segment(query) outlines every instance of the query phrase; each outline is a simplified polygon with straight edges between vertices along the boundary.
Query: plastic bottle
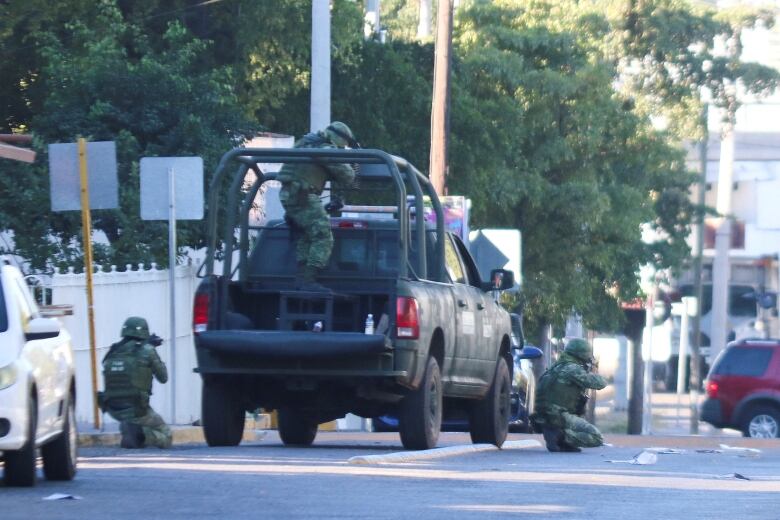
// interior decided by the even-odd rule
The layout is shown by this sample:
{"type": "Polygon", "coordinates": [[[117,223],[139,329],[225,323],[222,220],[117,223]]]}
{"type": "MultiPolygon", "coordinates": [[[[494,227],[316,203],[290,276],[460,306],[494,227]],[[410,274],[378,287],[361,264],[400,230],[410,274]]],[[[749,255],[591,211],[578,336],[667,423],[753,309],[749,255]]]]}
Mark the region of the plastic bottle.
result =
{"type": "Polygon", "coordinates": [[[374,332],[374,325],[373,314],[369,313],[366,320],[365,325],[365,334],[373,334],[374,332]]]}

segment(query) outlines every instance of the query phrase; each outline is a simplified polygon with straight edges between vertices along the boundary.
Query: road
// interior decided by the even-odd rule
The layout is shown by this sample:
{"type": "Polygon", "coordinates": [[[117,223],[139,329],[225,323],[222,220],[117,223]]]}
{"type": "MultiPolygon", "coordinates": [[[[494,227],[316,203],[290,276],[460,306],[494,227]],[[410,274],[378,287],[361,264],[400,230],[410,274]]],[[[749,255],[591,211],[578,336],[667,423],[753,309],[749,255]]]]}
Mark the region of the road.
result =
{"type": "MultiPolygon", "coordinates": [[[[542,447],[483,452],[393,464],[354,465],[347,460],[354,456],[391,453],[402,450],[396,434],[320,432],[313,448],[285,448],[273,431],[265,439],[235,448],[209,448],[201,444],[176,446],[170,452],[153,449],[131,451],[114,448],[82,448],[76,481],[63,483],[40,481],[36,488],[24,489],[0,488],[0,519],[8,519],[271,518],[483,518],[610,519],[674,519],[678,518],[780,520],[780,440],[759,441],[734,438],[607,436],[614,446],[591,449],[578,453],[548,453],[542,447]],[[660,454],[655,464],[641,466],[606,462],[610,460],[627,460],[652,445],[686,449],[683,454],[660,454]],[[732,453],[697,453],[695,448],[716,448],[720,442],[761,448],[758,457],[745,457],[732,453]],[[77,494],[82,500],[43,501],[51,493],[77,494]],[[750,480],[723,477],[737,472],[750,480]]],[[[442,434],[440,446],[468,444],[467,434],[442,434]]],[[[512,435],[512,439],[538,439],[539,435],[512,435]]]]}

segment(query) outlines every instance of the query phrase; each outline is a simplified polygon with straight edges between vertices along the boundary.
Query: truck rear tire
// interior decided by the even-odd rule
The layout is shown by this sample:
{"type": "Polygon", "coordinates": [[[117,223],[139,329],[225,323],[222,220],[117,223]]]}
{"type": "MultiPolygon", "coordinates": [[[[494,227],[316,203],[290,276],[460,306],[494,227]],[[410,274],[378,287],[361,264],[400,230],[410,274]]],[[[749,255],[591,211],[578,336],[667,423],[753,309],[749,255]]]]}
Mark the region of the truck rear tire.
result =
{"type": "Polygon", "coordinates": [[[472,407],[469,419],[470,427],[470,435],[473,443],[484,443],[493,444],[500,448],[506,439],[507,435],[511,403],[510,404],[511,382],[507,363],[502,356],[497,363],[494,379],[486,396],[481,400],[475,403],[472,407]]]}
{"type": "Polygon", "coordinates": [[[278,432],[281,439],[285,445],[310,446],[313,442],[316,436],[318,429],[318,424],[309,421],[297,410],[287,407],[278,409],[278,432]]]}
{"type": "Polygon", "coordinates": [[[237,446],[242,438],[245,420],[245,411],[239,400],[239,396],[230,385],[223,381],[212,379],[205,379],[203,383],[202,396],[202,422],[205,440],[209,446],[237,446]]]}
{"type": "Polygon", "coordinates": [[[424,376],[419,388],[408,395],[401,402],[399,412],[399,431],[403,447],[410,450],[417,450],[430,449],[436,446],[441,428],[442,412],[442,390],[440,370],[438,363],[434,357],[429,357],[427,362],[424,376]]]}

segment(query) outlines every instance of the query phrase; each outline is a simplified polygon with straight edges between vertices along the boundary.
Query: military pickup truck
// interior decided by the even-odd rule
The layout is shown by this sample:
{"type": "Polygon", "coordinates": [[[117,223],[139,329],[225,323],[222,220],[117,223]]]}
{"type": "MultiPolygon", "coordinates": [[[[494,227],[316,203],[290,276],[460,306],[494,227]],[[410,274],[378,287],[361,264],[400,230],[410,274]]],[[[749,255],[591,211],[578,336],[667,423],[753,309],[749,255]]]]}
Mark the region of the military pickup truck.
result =
{"type": "Polygon", "coordinates": [[[467,412],[472,442],[501,445],[507,436],[512,366],[510,316],[497,302],[499,292],[514,286],[512,271],[494,269],[489,282],[483,282],[468,250],[458,236],[445,231],[443,210],[429,180],[408,162],[379,150],[235,149],[223,155],[211,184],[208,202],[208,255],[194,300],[193,326],[199,373],[202,377],[202,426],[209,446],[237,445],[241,439],[247,410],[277,410],[279,434],[285,445],[311,445],[320,424],[351,414],[369,418],[392,412],[399,418],[399,434],[406,449],[427,449],[436,446],[443,414],[467,412]],[[317,280],[330,292],[303,292],[295,288],[295,235],[283,220],[251,225],[255,198],[262,185],[276,176],[262,170],[262,164],[299,162],[350,163],[357,171],[355,187],[340,194],[349,204],[331,214],[330,221],[335,241],[329,265],[317,280]],[[249,187],[245,180],[252,170],[257,179],[249,187]],[[370,315],[375,329],[366,326],[370,315]],[[225,175],[236,166],[232,179],[225,175]]]}

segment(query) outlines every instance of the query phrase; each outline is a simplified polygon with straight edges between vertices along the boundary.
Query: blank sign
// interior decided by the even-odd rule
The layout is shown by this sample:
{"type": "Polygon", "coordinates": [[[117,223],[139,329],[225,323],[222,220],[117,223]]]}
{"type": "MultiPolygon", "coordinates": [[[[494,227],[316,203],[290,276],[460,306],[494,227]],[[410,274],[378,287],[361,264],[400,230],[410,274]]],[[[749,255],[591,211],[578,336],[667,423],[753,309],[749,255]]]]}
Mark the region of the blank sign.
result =
{"type": "MultiPolygon", "coordinates": [[[[59,143],[48,145],[51,188],[50,192],[52,211],[81,210],[80,190],[81,188],[79,166],[78,149],[77,143],[59,143]]],[[[115,142],[107,141],[105,142],[87,142],[86,146],[89,198],[90,209],[113,209],[118,207],[118,189],[116,151],[115,142]]]]}
{"type": "Polygon", "coordinates": [[[201,157],[143,157],[140,162],[140,171],[141,219],[146,220],[168,220],[169,204],[169,171],[173,171],[174,177],[175,205],[175,220],[199,220],[203,218],[203,162],[201,157]]]}

